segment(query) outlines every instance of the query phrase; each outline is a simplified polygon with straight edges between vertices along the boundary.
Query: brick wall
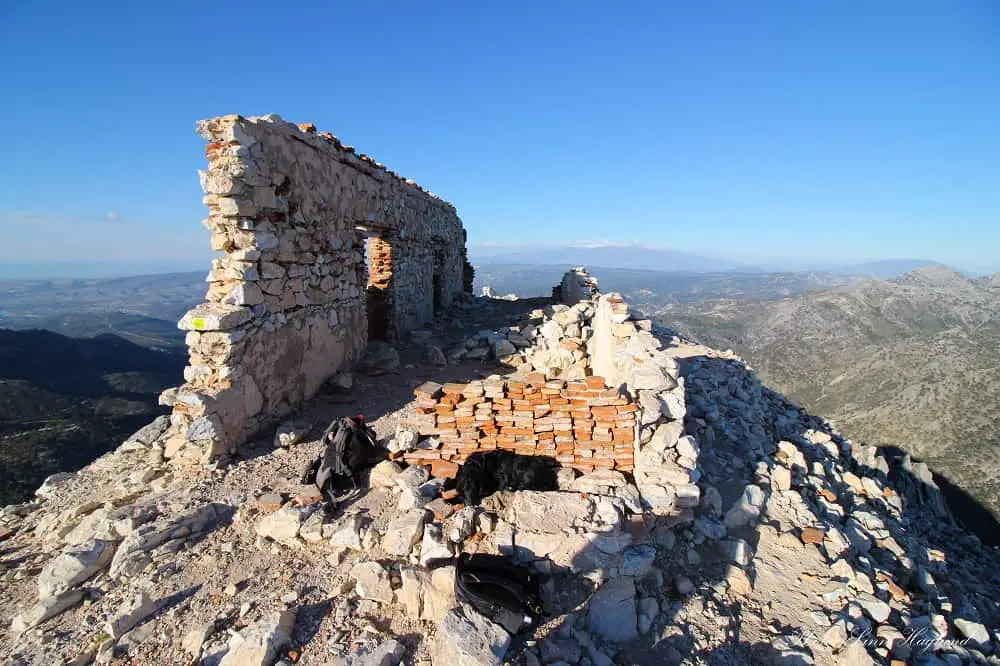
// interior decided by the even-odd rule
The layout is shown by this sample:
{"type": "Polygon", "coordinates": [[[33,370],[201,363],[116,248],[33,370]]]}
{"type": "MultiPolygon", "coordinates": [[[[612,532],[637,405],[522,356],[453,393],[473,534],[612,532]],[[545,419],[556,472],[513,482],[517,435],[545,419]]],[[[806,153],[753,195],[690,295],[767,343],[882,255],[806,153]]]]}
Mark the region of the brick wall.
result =
{"type": "Polygon", "coordinates": [[[505,449],[519,454],[551,456],[565,466],[588,472],[600,469],[613,469],[625,472],[633,471],[636,415],[637,408],[626,394],[607,387],[603,378],[597,376],[575,381],[547,380],[542,373],[532,373],[520,378],[506,379],[498,376],[465,384],[440,384],[428,382],[416,389],[416,414],[412,425],[426,440],[416,449],[402,454],[407,463],[431,465],[434,476],[452,476],[469,455],[478,451],[505,449]]]}

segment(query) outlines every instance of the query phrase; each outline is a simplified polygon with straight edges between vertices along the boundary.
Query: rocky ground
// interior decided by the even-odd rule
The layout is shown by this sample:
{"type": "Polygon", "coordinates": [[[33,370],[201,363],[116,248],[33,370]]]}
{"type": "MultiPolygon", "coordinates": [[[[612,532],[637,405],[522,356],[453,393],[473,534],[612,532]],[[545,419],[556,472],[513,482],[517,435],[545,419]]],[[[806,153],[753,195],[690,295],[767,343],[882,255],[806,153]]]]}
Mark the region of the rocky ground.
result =
{"type": "Polygon", "coordinates": [[[635,499],[633,480],[615,472],[560,476],[562,491],[502,493],[458,512],[435,498],[440,485],[422,469],[385,461],[371,470],[362,495],[329,515],[318,503],[313,489],[298,483],[302,470],[319,453],[322,428],[335,416],[365,412],[382,441],[395,447],[412,409],[412,389],[425,381],[466,381],[505,371],[490,358],[513,351],[495,334],[545,303],[477,299],[394,350],[379,346],[355,374],[340,376],[274,438],[258,439],[239,457],[200,469],[163,463],[153,427],[79,472],[50,479],[32,502],[0,511],[0,603],[10,628],[0,639],[5,664],[351,664],[514,664],[578,665],[706,663],[737,664],[1000,663],[999,554],[955,526],[925,467],[853,444],[763,386],[738,358],[659,333],[687,395],[684,429],[669,444],[681,460],[690,458],[700,500],[669,515],[652,516],[635,499]],[[514,637],[454,598],[452,566],[426,566],[461,550],[506,553],[542,571],[545,624],[514,637]]]}

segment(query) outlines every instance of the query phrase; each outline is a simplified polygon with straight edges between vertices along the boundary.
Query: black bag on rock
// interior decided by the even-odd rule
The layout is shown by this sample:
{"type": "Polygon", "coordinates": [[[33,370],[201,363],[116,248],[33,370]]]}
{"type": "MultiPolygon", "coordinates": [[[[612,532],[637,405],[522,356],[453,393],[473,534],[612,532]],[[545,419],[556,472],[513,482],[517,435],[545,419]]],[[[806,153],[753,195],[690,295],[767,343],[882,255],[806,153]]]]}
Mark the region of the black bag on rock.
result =
{"type": "Polygon", "coordinates": [[[534,626],[542,611],[539,593],[539,585],[534,573],[526,568],[515,565],[502,556],[483,554],[461,553],[456,564],[456,593],[461,600],[470,605],[483,615],[503,627],[513,635],[525,627],[534,626]]]}
{"type": "Polygon", "coordinates": [[[353,417],[344,417],[333,421],[324,433],[322,440],[325,446],[324,450],[320,457],[310,465],[302,479],[303,484],[315,483],[322,495],[334,506],[350,496],[357,488],[356,476],[376,458],[377,448],[375,443],[376,437],[372,428],[365,423],[363,415],[353,417]]]}

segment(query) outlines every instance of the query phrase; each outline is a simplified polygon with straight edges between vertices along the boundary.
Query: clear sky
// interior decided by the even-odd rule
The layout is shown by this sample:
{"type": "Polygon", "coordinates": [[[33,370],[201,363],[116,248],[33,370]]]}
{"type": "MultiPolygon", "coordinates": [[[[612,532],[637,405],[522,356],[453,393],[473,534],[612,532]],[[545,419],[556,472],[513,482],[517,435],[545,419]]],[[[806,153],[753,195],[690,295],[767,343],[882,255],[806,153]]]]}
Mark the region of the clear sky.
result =
{"type": "Polygon", "coordinates": [[[427,2],[277,3],[237,2],[37,2],[0,2],[0,146],[0,261],[54,260],[197,259],[210,256],[196,171],[206,164],[194,121],[212,115],[277,113],[294,122],[311,121],[456,204],[474,243],[636,242],[731,257],[930,258],[973,270],[1000,270],[1000,4],[992,0],[782,2],[427,2]]]}

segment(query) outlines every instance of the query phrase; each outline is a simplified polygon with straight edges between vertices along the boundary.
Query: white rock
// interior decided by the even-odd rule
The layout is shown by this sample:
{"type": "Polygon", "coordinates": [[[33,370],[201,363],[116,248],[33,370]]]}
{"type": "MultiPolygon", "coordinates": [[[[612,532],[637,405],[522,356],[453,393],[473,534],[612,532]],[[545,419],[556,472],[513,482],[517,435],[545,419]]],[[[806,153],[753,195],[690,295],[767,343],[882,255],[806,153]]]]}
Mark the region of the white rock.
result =
{"type": "Polygon", "coordinates": [[[356,592],[362,599],[369,599],[385,603],[393,603],[393,593],[388,572],[377,562],[364,562],[354,566],[351,570],[350,576],[356,581],[356,592]]]}
{"type": "Polygon", "coordinates": [[[51,498],[59,487],[76,478],[76,472],[61,472],[46,477],[41,485],[35,492],[35,496],[43,499],[47,499],[51,498]]]}
{"type": "Polygon", "coordinates": [[[779,465],[774,468],[771,472],[771,481],[774,488],[779,491],[791,489],[791,473],[787,468],[779,465]]]}
{"type": "Polygon", "coordinates": [[[438,630],[431,652],[432,662],[437,665],[448,666],[501,666],[512,638],[503,628],[486,618],[470,607],[461,604],[446,614],[438,630]]]}
{"type": "Polygon", "coordinates": [[[107,632],[113,639],[117,639],[150,616],[156,609],[157,603],[143,590],[138,594],[112,619],[108,620],[105,626],[107,632]]]}
{"type": "Polygon", "coordinates": [[[988,646],[990,643],[990,636],[987,629],[983,624],[975,622],[962,618],[954,618],[953,623],[960,633],[967,638],[983,646],[988,646]]]}
{"type": "Polygon", "coordinates": [[[255,531],[258,535],[282,542],[289,542],[297,536],[303,521],[304,510],[294,507],[284,507],[277,511],[267,514],[260,519],[255,526],[255,531]]]}
{"type": "Polygon", "coordinates": [[[398,516],[389,523],[382,541],[382,549],[393,555],[404,557],[408,556],[413,547],[421,540],[428,513],[423,509],[411,509],[398,516]]]}
{"type": "Polygon", "coordinates": [[[623,487],[628,484],[625,478],[620,472],[612,470],[600,470],[579,476],[570,485],[571,490],[577,492],[584,492],[598,494],[607,494],[609,489],[623,487]]]}
{"type": "Polygon", "coordinates": [[[397,488],[396,477],[402,472],[402,468],[398,463],[388,460],[384,460],[375,465],[370,472],[369,485],[372,488],[397,488]]]}
{"type": "Polygon", "coordinates": [[[28,609],[13,618],[11,625],[11,632],[16,635],[20,635],[25,631],[64,611],[81,602],[84,594],[83,590],[77,589],[72,589],[59,592],[52,596],[43,598],[28,609]]]}
{"type": "Polygon", "coordinates": [[[296,609],[288,609],[268,616],[233,636],[229,642],[229,650],[222,659],[218,666],[272,666],[282,647],[290,643],[296,616],[296,609]]]}
{"type": "Polygon", "coordinates": [[[360,550],[362,547],[362,540],[361,533],[364,522],[363,517],[359,514],[352,514],[341,519],[334,527],[334,531],[330,539],[331,546],[350,548],[354,550],[360,550]]]}
{"type": "Polygon", "coordinates": [[[589,631],[605,640],[613,642],[628,642],[638,637],[634,579],[626,577],[618,577],[609,580],[592,596],[588,606],[588,625],[589,631]]]}
{"type": "Polygon", "coordinates": [[[200,624],[186,633],[182,641],[182,648],[193,657],[197,659],[200,655],[204,644],[215,631],[215,621],[211,621],[200,624]]]}
{"type": "Polygon", "coordinates": [[[451,558],[453,554],[450,544],[444,539],[442,526],[436,523],[429,523],[425,525],[421,543],[420,558],[421,565],[427,566],[429,562],[434,560],[451,558]]]}
{"type": "Polygon", "coordinates": [[[110,541],[92,540],[83,544],[68,548],[47,563],[39,575],[38,579],[40,598],[51,597],[59,592],[85,581],[110,564],[114,555],[116,544],[110,541]]]}
{"type": "MultiPolygon", "coordinates": [[[[445,530],[448,540],[459,545],[471,536],[474,532],[474,522],[476,515],[476,508],[471,506],[466,506],[461,509],[451,516],[445,523],[445,530]]],[[[494,520],[494,529],[495,527],[495,518],[494,520]]]]}

